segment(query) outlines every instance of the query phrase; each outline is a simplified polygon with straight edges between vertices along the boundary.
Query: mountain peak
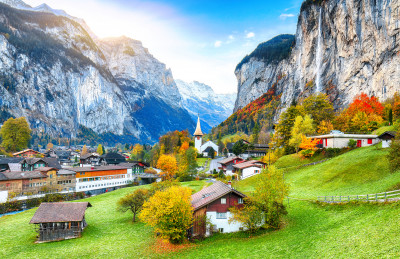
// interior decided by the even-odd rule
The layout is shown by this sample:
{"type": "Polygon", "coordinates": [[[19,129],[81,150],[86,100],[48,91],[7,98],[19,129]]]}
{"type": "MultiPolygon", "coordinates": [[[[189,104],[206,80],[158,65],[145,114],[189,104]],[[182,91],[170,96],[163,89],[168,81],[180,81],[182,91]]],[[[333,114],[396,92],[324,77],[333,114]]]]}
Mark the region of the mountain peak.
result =
{"type": "Polygon", "coordinates": [[[8,5],[15,8],[22,9],[28,9],[33,8],[24,2],[20,0],[0,0],[0,2],[8,5]]]}

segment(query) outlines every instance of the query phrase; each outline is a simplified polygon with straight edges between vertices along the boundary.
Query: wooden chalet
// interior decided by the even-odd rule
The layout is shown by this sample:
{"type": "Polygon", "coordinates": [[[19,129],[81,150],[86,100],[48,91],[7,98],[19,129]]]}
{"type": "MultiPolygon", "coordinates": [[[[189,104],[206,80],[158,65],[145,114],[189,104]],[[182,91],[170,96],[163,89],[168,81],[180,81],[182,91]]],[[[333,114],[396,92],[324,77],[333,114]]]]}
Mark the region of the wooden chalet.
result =
{"type": "Polygon", "coordinates": [[[13,157],[22,157],[26,158],[33,157],[44,157],[44,154],[39,152],[32,149],[26,149],[24,150],[19,152],[13,153],[13,157]]]}
{"type": "Polygon", "coordinates": [[[37,242],[49,242],[80,237],[83,230],[87,225],[85,218],[85,212],[87,208],[93,206],[88,202],[57,202],[55,203],[42,203],[37,210],[30,222],[30,224],[35,224],[36,231],[38,234],[38,238],[37,242]]]}
{"type": "Polygon", "coordinates": [[[212,231],[217,231],[226,233],[238,231],[242,229],[242,225],[238,223],[229,223],[229,219],[232,217],[231,212],[229,212],[229,208],[235,206],[243,206],[243,200],[246,196],[229,185],[219,181],[210,186],[205,188],[191,196],[191,203],[193,208],[194,214],[193,216],[194,220],[193,228],[191,230],[192,237],[207,236],[211,234],[204,221],[206,217],[209,219],[210,223],[214,226],[212,231]]]}

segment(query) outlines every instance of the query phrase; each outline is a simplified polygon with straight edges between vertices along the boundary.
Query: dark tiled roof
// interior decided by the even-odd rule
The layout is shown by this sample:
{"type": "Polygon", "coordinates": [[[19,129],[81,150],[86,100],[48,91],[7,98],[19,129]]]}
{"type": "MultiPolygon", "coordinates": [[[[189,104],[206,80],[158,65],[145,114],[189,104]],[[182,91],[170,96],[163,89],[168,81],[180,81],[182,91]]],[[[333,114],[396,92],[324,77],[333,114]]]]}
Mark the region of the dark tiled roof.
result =
{"type": "Polygon", "coordinates": [[[32,165],[40,161],[44,161],[44,159],[42,158],[27,158],[25,159],[21,162],[25,161],[27,164],[32,165]]]}
{"type": "Polygon", "coordinates": [[[398,132],[392,131],[387,131],[378,136],[378,138],[380,138],[385,135],[391,135],[389,136],[395,137],[397,133],[398,132]]]}
{"type": "Polygon", "coordinates": [[[128,169],[128,167],[120,166],[111,165],[109,166],[105,166],[87,167],[78,167],[70,168],[70,170],[77,172],[82,172],[99,171],[104,171],[115,170],[128,169]]]}
{"type": "Polygon", "coordinates": [[[81,154],[80,159],[86,159],[90,157],[94,157],[96,158],[100,157],[91,153],[88,154],[82,155],[81,154]]]}
{"type": "Polygon", "coordinates": [[[17,163],[21,162],[24,158],[20,157],[9,157],[7,158],[0,158],[0,164],[4,164],[2,165],[12,163],[17,163]]]}
{"type": "Polygon", "coordinates": [[[86,208],[92,205],[88,202],[58,202],[54,203],[41,203],[30,222],[30,224],[44,223],[55,222],[79,222],[83,220],[85,213],[86,208]]]}
{"type": "Polygon", "coordinates": [[[125,157],[117,153],[116,153],[110,152],[112,153],[108,153],[101,155],[103,156],[99,156],[102,158],[109,159],[124,159],[125,161],[125,157]]]}
{"type": "Polygon", "coordinates": [[[206,148],[203,152],[210,152],[208,151],[212,150],[216,151],[211,147],[210,146],[206,148]]]}
{"type": "Polygon", "coordinates": [[[46,178],[47,176],[38,171],[26,171],[22,172],[3,172],[3,173],[7,178],[7,180],[27,179],[32,178],[46,178]]]}
{"type": "Polygon", "coordinates": [[[52,158],[48,157],[50,158],[43,158],[43,162],[44,160],[45,162],[46,163],[48,167],[52,167],[57,169],[61,169],[62,168],[57,158],[52,158]]]}
{"type": "Polygon", "coordinates": [[[199,209],[210,203],[223,196],[231,192],[233,192],[242,197],[246,197],[247,196],[238,191],[232,188],[223,182],[217,181],[217,182],[210,186],[205,188],[191,196],[191,203],[194,209],[195,210],[199,209]]]}
{"type": "Polygon", "coordinates": [[[243,160],[242,158],[235,156],[231,156],[233,157],[229,157],[224,159],[217,163],[223,164],[226,164],[236,159],[243,160]]]}
{"type": "Polygon", "coordinates": [[[8,178],[3,174],[5,173],[1,173],[0,171],[0,181],[3,180],[7,180],[8,178]]]}

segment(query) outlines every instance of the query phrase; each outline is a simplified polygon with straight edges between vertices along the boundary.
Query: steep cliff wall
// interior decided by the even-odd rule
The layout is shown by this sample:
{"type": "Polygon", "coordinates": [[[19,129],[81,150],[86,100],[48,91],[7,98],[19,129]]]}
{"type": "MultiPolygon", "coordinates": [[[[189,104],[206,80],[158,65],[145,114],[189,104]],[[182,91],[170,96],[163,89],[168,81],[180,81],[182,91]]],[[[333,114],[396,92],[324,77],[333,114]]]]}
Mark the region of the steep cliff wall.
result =
{"type": "Polygon", "coordinates": [[[18,10],[0,3],[0,114],[27,117],[32,128],[56,137],[61,136],[75,136],[80,124],[97,132],[131,136],[131,141],[146,142],[155,142],[160,135],[172,130],[181,129],[194,130],[194,123],[187,111],[180,107],[181,99],[170,70],[150,55],[140,42],[126,38],[101,40],[93,39],[80,23],[62,16],[34,11],[18,10]]]}
{"type": "Polygon", "coordinates": [[[281,110],[290,105],[291,101],[314,92],[323,92],[329,95],[336,108],[345,107],[360,91],[376,96],[383,100],[400,90],[400,48],[399,44],[400,20],[400,2],[396,0],[375,1],[357,0],[325,0],[314,1],[308,0],[303,3],[298,20],[297,31],[295,37],[295,43],[288,57],[278,62],[271,61],[265,62],[259,58],[253,57],[239,66],[235,72],[238,79],[238,95],[235,106],[236,111],[266,92],[276,80],[277,75],[283,75],[277,86],[277,93],[282,94],[281,101],[281,110]]]}

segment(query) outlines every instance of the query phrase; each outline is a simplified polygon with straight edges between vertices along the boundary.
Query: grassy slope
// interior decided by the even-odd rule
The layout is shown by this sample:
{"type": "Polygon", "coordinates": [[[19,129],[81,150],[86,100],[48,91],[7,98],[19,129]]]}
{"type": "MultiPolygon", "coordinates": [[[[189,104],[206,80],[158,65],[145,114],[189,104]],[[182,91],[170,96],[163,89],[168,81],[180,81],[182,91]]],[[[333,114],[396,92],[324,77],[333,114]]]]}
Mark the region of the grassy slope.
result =
{"type": "MultiPolygon", "coordinates": [[[[163,257],[196,258],[260,258],[283,257],[299,258],[322,257],[338,258],[367,257],[400,257],[400,229],[397,225],[400,221],[400,204],[380,205],[369,204],[338,206],[323,206],[302,201],[291,200],[285,220],[285,226],[282,230],[264,233],[251,238],[244,238],[244,233],[224,234],[217,234],[200,243],[194,248],[179,252],[165,255],[163,257]]],[[[95,206],[87,210],[89,226],[85,231],[83,238],[39,245],[33,244],[35,234],[32,227],[27,224],[35,210],[0,218],[0,258],[9,257],[63,257],[68,253],[76,257],[148,257],[152,255],[149,247],[154,240],[151,229],[140,223],[130,224],[131,214],[123,214],[115,211],[115,203],[118,198],[133,189],[124,189],[87,199],[95,206]]],[[[291,197],[313,198],[318,195],[333,194],[352,194],[383,191],[400,181],[400,171],[391,175],[384,160],[387,150],[378,150],[372,147],[355,150],[318,165],[304,168],[300,170],[287,172],[284,178],[291,184],[291,197]]],[[[247,193],[257,181],[257,176],[244,180],[235,187],[247,193]]],[[[190,182],[184,184],[199,190],[204,183],[190,182]]]]}
{"type": "Polygon", "coordinates": [[[374,135],[379,135],[387,131],[395,131],[395,127],[393,126],[384,126],[382,127],[381,127],[373,132],[374,135]]]}
{"type": "MultiPolygon", "coordinates": [[[[94,206],[87,209],[86,216],[88,226],[83,233],[83,238],[67,240],[60,242],[38,244],[34,244],[36,234],[33,226],[28,224],[36,209],[32,209],[15,215],[5,216],[0,218],[0,258],[52,258],[73,257],[77,258],[86,257],[95,258],[112,256],[116,258],[129,257],[145,257],[150,256],[148,248],[154,240],[152,229],[141,223],[131,224],[132,214],[128,212],[124,213],[116,211],[116,201],[122,196],[132,191],[137,187],[123,189],[86,199],[94,206]]],[[[189,187],[198,192],[206,183],[203,180],[198,182],[192,182],[182,184],[189,187]]]]}

